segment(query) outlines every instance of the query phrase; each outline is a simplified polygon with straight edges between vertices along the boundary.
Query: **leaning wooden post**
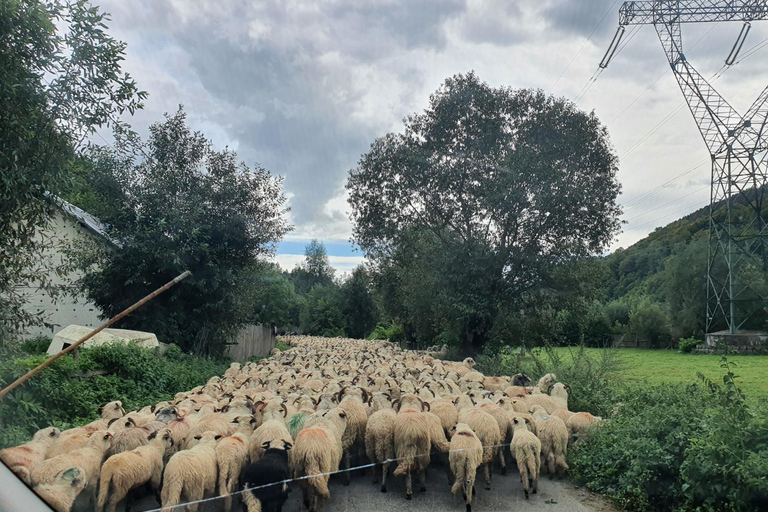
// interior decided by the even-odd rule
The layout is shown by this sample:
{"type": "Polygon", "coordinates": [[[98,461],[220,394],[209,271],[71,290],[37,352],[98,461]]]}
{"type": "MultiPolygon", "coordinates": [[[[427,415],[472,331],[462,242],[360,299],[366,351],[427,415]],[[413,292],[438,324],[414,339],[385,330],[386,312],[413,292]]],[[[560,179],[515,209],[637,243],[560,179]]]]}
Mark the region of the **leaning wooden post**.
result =
{"type": "Polygon", "coordinates": [[[175,278],[115,316],[86,335],[65,349],[59,352],[19,378],[5,388],[0,391],[0,400],[4,397],[11,391],[64,355],[68,354],[76,349],[83,343],[98,333],[121,319],[192,274],[187,270],[175,278]]]}

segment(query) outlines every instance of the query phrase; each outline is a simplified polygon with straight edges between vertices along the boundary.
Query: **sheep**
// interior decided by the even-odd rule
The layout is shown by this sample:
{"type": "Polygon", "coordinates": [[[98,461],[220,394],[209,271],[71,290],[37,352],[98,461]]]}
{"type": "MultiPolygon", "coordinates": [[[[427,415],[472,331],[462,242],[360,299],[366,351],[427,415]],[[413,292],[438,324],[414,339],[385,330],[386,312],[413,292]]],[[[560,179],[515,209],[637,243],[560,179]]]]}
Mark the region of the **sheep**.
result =
{"type": "Polygon", "coordinates": [[[411,474],[415,471],[420,481],[420,491],[425,492],[426,490],[424,473],[430,461],[430,448],[431,444],[430,435],[431,428],[430,421],[423,412],[423,408],[429,406],[413,394],[405,394],[400,401],[400,409],[396,417],[394,427],[394,440],[396,456],[398,460],[398,465],[394,472],[395,476],[406,475],[406,499],[412,499],[412,481],[411,474]]]}
{"type": "Polygon", "coordinates": [[[73,467],[61,471],[56,475],[51,483],[37,485],[32,490],[49,505],[53,509],[57,512],[70,512],[70,511],[75,500],[85,487],[87,478],[85,471],[79,467],[73,467]]]}
{"type": "Polygon", "coordinates": [[[485,489],[490,491],[491,477],[490,464],[492,464],[493,459],[501,444],[502,439],[498,424],[495,418],[490,414],[480,409],[475,408],[460,410],[459,417],[459,423],[464,423],[469,425],[480,440],[483,446],[483,456],[482,463],[485,480],[485,489]]]}
{"type": "Polygon", "coordinates": [[[264,453],[263,457],[246,468],[244,473],[243,500],[248,512],[254,512],[262,510],[269,511],[274,510],[279,512],[287,499],[287,486],[284,482],[290,478],[290,472],[288,460],[288,451],[292,448],[292,444],[282,439],[282,447],[279,441],[266,441],[262,446],[264,453]]]}
{"type": "MultiPolygon", "coordinates": [[[[493,416],[497,422],[500,434],[501,433],[500,444],[508,444],[508,438],[509,421],[505,410],[502,409],[499,405],[489,402],[479,403],[477,407],[493,416]]],[[[506,464],[503,446],[498,450],[501,472],[502,476],[506,474],[506,464]]]]}
{"type": "Polygon", "coordinates": [[[588,433],[590,428],[595,424],[603,420],[601,417],[595,416],[587,412],[577,412],[579,413],[574,413],[567,419],[566,424],[569,434],[569,443],[576,443],[582,440],[588,433]]]}
{"type": "Polygon", "coordinates": [[[351,465],[352,453],[365,446],[365,437],[366,425],[368,418],[364,403],[368,401],[368,396],[367,392],[358,388],[344,388],[338,393],[339,401],[339,407],[345,411],[347,416],[347,425],[342,440],[342,446],[344,454],[343,460],[344,464],[344,485],[346,486],[350,485],[351,477],[351,471],[348,471],[351,465]]]}
{"type": "Polygon", "coordinates": [[[567,423],[568,419],[575,413],[561,408],[562,409],[557,409],[553,411],[551,415],[559,417],[562,420],[567,423]]]}
{"type": "Polygon", "coordinates": [[[471,512],[471,504],[477,468],[482,464],[483,456],[483,445],[468,424],[459,423],[452,429],[451,436],[449,458],[450,469],[455,479],[451,489],[452,494],[456,494],[461,490],[466,503],[466,511],[471,512]]]}
{"type": "Polygon", "coordinates": [[[222,436],[215,432],[209,431],[199,436],[199,443],[190,449],[178,452],[170,458],[163,473],[161,498],[162,512],[171,512],[180,502],[183,494],[188,502],[187,510],[194,512],[198,509],[200,503],[193,503],[213,495],[216,487],[217,471],[215,448],[216,443],[222,436]]]}
{"type": "MultiPolygon", "coordinates": [[[[365,435],[365,447],[366,455],[373,464],[382,464],[382,480],[380,488],[381,492],[387,492],[386,481],[391,460],[395,457],[394,440],[394,425],[397,414],[393,409],[383,409],[373,413],[368,420],[365,435]]],[[[374,478],[373,483],[377,483],[377,474],[375,466],[373,470],[374,478]]]]}
{"type": "Polygon", "coordinates": [[[552,373],[547,373],[539,379],[536,387],[542,392],[544,392],[548,389],[550,384],[557,381],[556,375],[552,373]]]}
{"type": "Polygon", "coordinates": [[[440,418],[442,426],[445,432],[449,432],[454,427],[458,421],[458,412],[451,401],[444,398],[431,401],[430,404],[430,412],[436,415],[440,418]]]}
{"type": "Polygon", "coordinates": [[[0,460],[4,463],[15,473],[20,476],[29,485],[29,474],[39,466],[49,455],[52,448],[61,434],[60,429],[53,427],[49,427],[37,431],[34,435],[31,441],[23,445],[0,450],[0,460]]]}
{"type": "Polygon", "coordinates": [[[221,436],[227,436],[234,432],[236,425],[233,420],[220,413],[214,413],[205,417],[192,427],[186,435],[181,449],[187,450],[196,444],[196,440],[199,440],[202,434],[206,432],[211,431],[221,436]]]}
{"type": "Polygon", "coordinates": [[[547,414],[550,414],[558,409],[567,409],[567,402],[558,397],[555,397],[544,394],[538,394],[534,393],[525,398],[525,402],[530,410],[535,406],[540,406],[546,410],[547,414]]]}
{"type": "Polygon", "coordinates": [[[568,430],[564,422],[559,418],[555,416],[549,416],[541,407],[537,407],[533,414],[536,423],[537,435],[541,442],[541,451],[542,457],[547,461],[546,468],[551,479],[557,473],[568,471],[568,466],[565,458],[567,453],[568,443],[568,430]]]}
{"type": "Polygon", "coordinates": [[[224,497],[224,511],[230,511],[232,504],[232,498],[231,494],[237,486],[242,471],[246,465],[248,457],[249,447],[248,443],[257,420],[248,416],[241,416],[236,419],[238,423],[237,431],[230,436],[220,439],[215,448],[218,471],[218,489],[219,495],[224,497]]]}
{"type": "Polygon", "coordinates": [[[537,494],[538,481],[541,465],[541,450],[542,446],[541,442],[533,433],[528,430],[528,423],[524,418],[516,417],[512,421],[513,438],[510,447],[511,454],[516,459],[524,490],[525,498],[529,499],[529,486],[533,494],[537,494]]]}
{"type": "MultiPolygon", "coordinates": [[[[128,502],[125,509],[130,509],[131,496],[130,491],[149,483],[150,488],[158,493],[163,473],[165,455],[170,452],[174,444],[170,429],[164,428],[150,435],[147,444],[115,455],[107,459],[102,468],[99,486],[99,490],[95,512],[102,512],[106,506],[106,512],[114,512],[119,501],[128,496],[128,502]]],[[[162,504],[159,498],[157,504],[162,504]]]]}
{"type": "Polygon", "coordinates": [[[331,472],[337,472],[343,455],[342,446],[342,437],[347,424],[346,412],[338,407],[327,411],[320,411],[309,417],[306,426],[297,436],[290,459],[291,473],[292,478],[300,478],[299,483],[302,493],[304,506],[312,512],[316,512],[320,501],[329,498],[328,482],[331,472]]]}
{"type": "Polygon", "coordinates": [[[525,387],[529,386],[531,382],[531,378],[524,374],[519,373],[512,376],[512,385],[515,386],[525,387]]]}
{"type": "Polygon", "coordinates": [[[248,452],[251,463],[256,461],[264,454],[263,444],[267,441],[275,441],[281,439],[293,444],[293,438],[283,421],[274,419],[263,422],[255,431],[250,438],[248,445],[248,452]]]}
{"type": "Polygon", "coordinates": [[[79,467],[84,469],[86,482],[85,490],[91,494],[95,493],[96,486],[99,476],[101,467],[112,440],[112,434],[107,431],[95,431],[91,436],[86,447],[46,460],[30,473],[31,485],[51,484],[59,472],[74,467],[79,467]]]}

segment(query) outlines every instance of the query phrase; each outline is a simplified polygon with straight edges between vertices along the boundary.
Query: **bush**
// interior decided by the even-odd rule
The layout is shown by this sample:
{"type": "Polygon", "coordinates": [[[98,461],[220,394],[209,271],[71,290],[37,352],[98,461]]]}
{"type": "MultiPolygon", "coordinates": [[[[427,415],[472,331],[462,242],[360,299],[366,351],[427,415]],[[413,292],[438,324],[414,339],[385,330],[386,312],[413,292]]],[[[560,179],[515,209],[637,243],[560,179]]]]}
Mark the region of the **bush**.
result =
{"type": "Polygon", "coordinates": [[[24,352],[28,354],[33,355],[46,354],[49,347],[52,341],[50,337],[44,336],[39,336],[25,341],[20,344],[20,349],[24,352]]]}
{"type": "Polygon", "coordinates": [[[396,343],[403,342],[405,339],[404,331],[402,325],[395,323],[378,323],[372,333],[368,336],[367,340],[388,340],[396,343]]]}
{"type": "Polygon", "coordinates": [[[691,337],[692,338],[681,338],[678,345],[680,353],[691,353],[701,341],[691,337]]]}
{"type": "MultiPolygon", "coordinates": [[[[52,425],[65,428],[86,423],[98,417],[98,406],[119,398],[127,410],[137,409],[143,406],[172,398],[176,392],[185,391],[202,384],[213,375],[221,375],[228,368],[228,361],[178,354],[169,346],[173,358],[159,355],[159,349],[144,349],[133,345],[110,344],[79,350],[78,360],[70,356],[63,357],[6,397],[0,404],[0,448],[28,440],[36,430],[52,425]]],[[[0,361],[0,386],[4,386],[24,373],[46,360],[46,356],[36,355],[0,361]]]]}
{"type": "Polygon", "coordinates": [[[510,376],[516,373],[524,373],[533,379],[537,379],[547,373],[555,373],[559,381],[566,383],[572,388],[569,397],[569,409],[575,411],[583,411],[602,416],[607,416],[613,408],[624,386],[619,376],[623,368],[617,349],[603,349],[597,356],[589,355],[583,345],[569,349],[566,355],[561,355],[550,346],[531,349],[525,357],[521,357],[518,350],[507,346],[495,353],[484,353],[476,358],[480,372],[490,375],[505,375],[510,376]]]}
{"type": "Polygon", "coordinates": [[[652,346],[656,347],[665,346],[670,342],[671,338],[669,321],[665,312],[659,304],[644,301],[637,305],[634,310],[630,313],[629,322],[629,328],[630,332],[641,339],[649,340],[652,346]]]}
{"type": "Polygon", "coordinates": [[[736,384],[728,362],[724,358],[723,365],[726,373],[720,386],[700,376],[704,386],[659,386],[634,388],[617,396],[622,403],[613,417],[593,429],[589,438],[568,452],[571,475],[575,482],[612,498],[621,506],[629,510],[697,510],[704,511],[731,510],[736,511],[765,510],[768,505],[768,422],[764,405],[755,410],[750,409],[736,384]]]}

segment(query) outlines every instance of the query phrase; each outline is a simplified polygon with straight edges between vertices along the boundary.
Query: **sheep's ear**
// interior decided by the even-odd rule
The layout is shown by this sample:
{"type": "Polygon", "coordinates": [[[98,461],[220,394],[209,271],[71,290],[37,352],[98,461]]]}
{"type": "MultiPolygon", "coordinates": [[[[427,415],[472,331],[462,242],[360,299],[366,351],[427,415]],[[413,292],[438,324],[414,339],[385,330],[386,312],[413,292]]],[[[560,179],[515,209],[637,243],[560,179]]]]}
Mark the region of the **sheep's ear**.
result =
{"type": "Polygon", "coordinates": [[[399,411],[400,400],[398,399],[394,399],[396,400],[392,401],[392,408],[399,411]]]}
{"type": "Polygon", "coordinates": [[[426,409],[426,411],[431,411],[429,402],[421,401],[422,406],[422,410],[426,409]]]}
{"type": "Polygon", "coordinates": [[[283,411],[283,417],[286,418],[288,413],[288,410],[285,404],[283,403],[281,403],[281,407],[283,411]]]}
{"type": "Polygon", "coordinates": [[[157,436],[158,431],[155,431],[150,434],[147,439],[149,441],[155,439],[157,436]]]}
{"type": "Polygon", "coordinates": [[[101,415],[103,413],[105,406],[106,405],[103,405],[98,408],[98,413],[101,415]]]}
{"type": "Polygon", "coordinates": [[[291,449],[293,445],[290,442],[283,440],[284,444],[284,449],[287,451],[291,449]]]}
{"type": "Polygon", "coordinates": [[[214,436],[214,439],[217,440],[221,439],[222,435],[218,435],[214,436]]]}
{"type": "Polygon", "coordinates": [[[369,394],[365,389],[361,388],[360,388],[362,392],[363,396],[363,399],[364,403],[369,403],[371,398],[369,394]]]}
{"type": "Polygon", "coordinates": [[[254,418],[251,418],[250,423],[251,424],[256,424],[257,422],[258,421],[254,418]]]}
{"type": "Polygon", "coordinates": [[[342,418],[346,418],[347,416],[346,412],[342,410],[342,411],[339,412],[339,417],[342,418]]]}
{"type": "Polygon", "coordinates": [[[266,450],[270,448],[271,441],[266,441],[262,443],[262,448],[266,450]]]}
{"type": "Polygon", "coordinates": [[[194,436],[194,439],[198,440],[202,439],[202,436],[194,436]]]}
{"type": "Polygon", "coordinates": [[[266,406],[266,403],[260,400],[252,404],[252,411],[255,413],[259,412],[261,413],[266,406]]]}
{"type": "Polygon", "coordinates": [[[56,437],[56,430],[52,429],[50,433],[48,434],[50,438],[51,437],[56,437]]]}

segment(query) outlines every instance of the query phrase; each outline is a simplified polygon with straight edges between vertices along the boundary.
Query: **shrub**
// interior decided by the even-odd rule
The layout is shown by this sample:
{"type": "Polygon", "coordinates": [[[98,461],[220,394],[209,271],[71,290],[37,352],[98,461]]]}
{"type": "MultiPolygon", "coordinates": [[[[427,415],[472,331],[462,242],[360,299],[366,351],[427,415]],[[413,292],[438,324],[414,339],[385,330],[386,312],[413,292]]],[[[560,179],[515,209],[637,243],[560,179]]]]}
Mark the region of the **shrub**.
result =
{"type": "Polygon", "coordinates": [[[571,348],[563,356],[549,346],[531,349],[525,357],[520,356],[518,349],[506,347],[495,353],[484,353],[476,358],[480,372],[491,375],[513,375],[517,373],[525,373],[533,379],[537,379],[547,373],[555,373],[559,381],[566,383],[570,386],[572,391],[569,395],[569,410],[582,411],[605,417],[615,405],[617,395],[624,388],[619,376],[623,368],[617,349],[604,349],[597,355],[589,355],[583,346],[571,348]]]}
{"type": "Polygon", "coordinates": [[[701,376],[702,385],[637,387],[617,396],[623,403],[610,419],[593,429],[588,439],[570,450],[569,457],[572,478],[578,483],[612,498],[621,506],[629,510],[694,510],[705,511],[728,510],[738,511],[765,510],[768,505],[768,422],[764,403],[753,411],[736,385],[729,363],[724,357],[722,365],[726,372],[721,386],[701,376]]]}
{"type": "Polygon", "coordinates": [[[665,312],[659,304],[644,301],[637,305],[633,311],[631,311],[629,319],[629,328],[632,334],[642,339],[649,340],[653,347],[667,346],[671,338],[669,321],[665,312]]]}
{"type": "Polygon", "coordinates": [[[395,323],[383,323],[379,322],[373,332],[368,336],[367,340],[387,340],[398,343],[404,341],[405,339],[404,331],[402,325],[395,323]]]}
{"type": "Polygon", "coordinates": [[[39,336],[25,341],[20,344],[20,349],[24,352],[31,355],[46,354],[51,342],[51,338],[46,336],[39,336]]]}
{"type": "Polygon", "coordinates": [[[701,341],[691,337],[692,338],[681,338],[679,341],[679,352],[684,353],[691,353],[701,341]]]}
{"type": "MultiPolygon", "coordinates": [[[[109,344],[81,350],[77,360],[70,356],[62,357],[42,372],[8,395],[0,404],[0,448],[28,440],[35,431],[50,425],[66,428],[96,420],[98,407],[112,400],[120,399],[127,410],[137,409],[146,405],[171,398],[176,392],[188,390],[203,383],[213,375],[222,375],[228,366],[228,360],[216,360],[177,353],[171,358],[159,355],[159,349],[145,349],[132,345],[109,344]]],[[[0,361],[0,387],[4,386],[24,373],[46,360],[45,356],[36,355],[0,361]]]]}

